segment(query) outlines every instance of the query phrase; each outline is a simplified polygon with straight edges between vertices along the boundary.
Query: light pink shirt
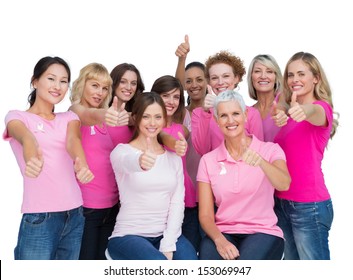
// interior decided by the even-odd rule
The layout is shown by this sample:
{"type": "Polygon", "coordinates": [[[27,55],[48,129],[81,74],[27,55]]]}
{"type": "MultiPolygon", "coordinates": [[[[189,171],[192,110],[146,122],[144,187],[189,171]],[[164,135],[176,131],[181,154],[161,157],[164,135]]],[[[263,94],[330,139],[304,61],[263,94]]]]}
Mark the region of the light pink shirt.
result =
{"type": "MultiPolygon", "coordinates": [[[[196,189],[189,175],[188,171],[186,167],[186,155],[182,157],[184,178],[185,192],[185,206],[188,207],[193,208],[191,207],[196,207],[196,189]]],[[[171,126],[163,128],[163,132],[164,131],[175,138],[178,139],[178,132],[181,132],[185,138],[185,136],[182,124],[172,123],[171,126]]]]}
{"type": "Polygon", "coordinates": [[[37,178],[30,178],[24,175],[25,165],[23,154],[23,147],[18,141],[8,135],[7,128],[3,134],[3,138],[9,141],[23,177],[24,185],[23,199],[21,213],[35,213],[65,211],[73,209],[82,205],[82,198],[80,190],[76,180],[73,165],[73,161],[66,150],[66,133],[69,122],[74,121],[79,121],[78,116],[72,112],[56,113],[54,120],[47,120],[33,113],[14,110],[9,112],[6,116],[5,121],[6,126],[11,120],[19,120],[33,133],[43,153],[44,163],[41,173],[37,178]]]}
{"type": "Polygon", "coordinates": [[[130,235],[137,235],[147,237],[155,237],[163,235],[161,241],[159,250],[162,252],[175,251],[177,240],[181,234],[181,228],[184,216],[184,183],[183,168],[181,158],[172,152],[166,151],[162,154],[157,156],[157,159],[153,168],[147,171],[142,170],[139,164],[139,158],[142,152],[128,144],[120,144],[111,152],[111,161],[119,187],[121,208],[117,217],[115,226],[111,237],[130,235]]]}
{"type": "Polygon", "coordinates": [[[104,124],[100,126],[97,125],[93,126],[81,126],[82,145],[85,152],[87,163],[95,177],[91,182],[84,184],[79,183],[83,198],[83,207],[98,209],[109,208],[115,205],[119,199],[118,189],[114,174],[110,160],[110,154],[114,147],[112,140],[107,130],[107,126],[104,124]]]}
{"type": "MultiPolygon", "coordinates": [[[[203,108],[199,107],[194,109],[192,115],[192,141],[195,148],[197,152],[201,155],[203,155],[213,150],[219,146],[224,139],[223,135],[218,126],[214,118],[213,111],[212,107],[209,112],[204,111],[203,108]]],[[[245,127],[248,134],[255,135],[258,139],[263,140],[263,132],[262,121],[261,116],[258,110],[253,107],[247,107],[247,121],[245,127]]]]}
{"type": "MultiPolygon", "coordinates": [[[[201,159],[197,179],[198,181],[211,184],[212,191],[215,199],[215,203],[218,209],[215,215],[215,221],[218,228],[221,232],[235,234],[251,234],[260,232],[277,236],[284,238],[282,231],[277,225],[277,218],[273,210],[274,204],[274,188],[260,167],[250,166],[241,160],[235,161],[229,154],[223,142],[218,148],[206,154],[201,159]]],[[[279,145],[269,142],[261,142],[254,135],[249,148],[255,151],[259,154],[267,161],[271,163],[276,160],[285,160],[285,155],[279,145]]]]}
{"type": "Polygon", "coordinates": [[[324,176],[321,166],[325,149],[330,138],[330,133],[332,128],[333,116],[333,111],[331,106],[325,101],[317,101],[313,103],[322,106],[325,111],[328,124],[327,126],[316,126],[306,121],[296,122],[290,118],[286,126],[284,126],[276,136],[274,141],[280,145],[286,154],[288,169],[292,180],[288,191],[276,192],[276,196],[283,199],[292,200],[298,202],[318,202],[326,200],[330,198],[329,192],[325,184],[324,176]]]}

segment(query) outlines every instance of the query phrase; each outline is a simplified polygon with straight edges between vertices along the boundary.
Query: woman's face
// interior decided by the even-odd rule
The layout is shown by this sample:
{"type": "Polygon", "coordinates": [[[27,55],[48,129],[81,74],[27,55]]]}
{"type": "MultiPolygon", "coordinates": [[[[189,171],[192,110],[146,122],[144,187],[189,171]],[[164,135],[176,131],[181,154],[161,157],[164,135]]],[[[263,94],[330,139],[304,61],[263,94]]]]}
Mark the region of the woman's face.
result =
{"type": "Polygon", "coordinates": [[[160,94],[164,102],[166,108],[167,114],[168,117],[172,117],[178,108],[180,103],[180,90],[178,89],[174,89],[168,92],[160,94]]]}
{"type": "Polygon", "coordinates": [[[287,82],[289,87],[292,92],[297,94],[298,99],[308,98],[313,99],[315,86],[318,82],[318,80],[313,74],[309,68],[309,66],[301,60],[297,60],[292,62],[288,66],[288,75],[287,82]]]}
{"type": "Polygon", "coordinates": [[[139,131],[141,135],[152,138],[157,137],[157,135],[161,132],[165,125],[165,119],[164,119],[162,107],[157,103],[150,104],[152,105],[147,106],[145,112],[144,112],[139,125],[139,131]]]}
{"type": "Polygon", "coordinates": [[[207,85],[207,81],[203,70],[197,67],[192,67],[185,71],[185,88],[191,100],[196,101],[202,100],[205,97],[206,93],[207,85]]]}
{"type": "Polygon", "coordinates": [[[229,100],[231,101],[219,102],[217,108],[217,123],[220,129],[225,137],[235,137],[240,135],[243,136],[244,132],[244,128],[246,116],[242,110],[238,102],[233,100],[229,100]]]}
{"type": "Polygon", "coordinates": [[[115,90],[114,92],[115,96],[117,96],[119,100],[123,102],[127,102],[133,97],[136,92],[137,88],[137,75],[134,71],[128,70],[127,70],[122,77],[119,84],[115,90]]]}
{"type": "Polygon", "coordinates": [[[209,69],[209,84],[212,88],[213,92],[217,95],[222,92],[226,90],[232,90],[237,87],[238,84],[240,80],[239,76],[235,76],[232,68],[230,65],[223,63],[213,64],[209,69]]]}
{"type": "Polygon", "coordinates": [[[33,81],[33,86],[36,90],[36,101],[40,99],[44,100],[44,101],[53,105],[57,104],[63,100],[67,92],[69,87],[68,74],[65,67],[59,64],[52,64],[40,77],[39,79],[33,81]]]}
{"type": "Polygon", "coordinates": [[[87,80],[84,87],[83,94],[81,101],[81,104],[86,107],[91,108],[99,108],[102,103],[106,98],[108,94],[109,90],[109,85],[103,82],[105,81],[100,77],[97,78],[99,79],[93,79],[87,80]]]}
{"type": "Polygon", "coordinates": [[[261,93],[274,92],[274,90],[276,79],[276,75],[274,70],[258,62],[256,62],[251,73],[251,75],[252,83],[257,93],[261,93]]]}

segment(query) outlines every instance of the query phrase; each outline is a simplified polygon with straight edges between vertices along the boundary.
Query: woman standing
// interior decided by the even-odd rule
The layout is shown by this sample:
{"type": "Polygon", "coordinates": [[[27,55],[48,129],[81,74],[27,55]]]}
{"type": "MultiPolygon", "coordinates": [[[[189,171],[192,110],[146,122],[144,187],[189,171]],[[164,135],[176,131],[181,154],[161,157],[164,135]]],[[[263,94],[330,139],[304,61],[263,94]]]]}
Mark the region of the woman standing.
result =
{"type": "Polygon", "coordinates": [[[292,178],[292,182],[288,191],[276,193],[276,211],[279,221],[279,225],[284,232],[285,240],[285,259],[313,259],[317,260],[330,259],[330,252],[328,242],[329,232],[333,219],[333,208],[331,198],[325,182],[321,166],[325,149],[330,138],[334,136],[338,123],[333,116],[333,110],[332,95],[328,81],[322,67],[316,57],[310,53],[298,52],[291,57],[286,66],[284,73],[284,91],[286,104],[289,106],[288,113],[289,118],[287,124],[281,128],[274,141],[280,145],[286,154],[288,168],[292,178]]]}

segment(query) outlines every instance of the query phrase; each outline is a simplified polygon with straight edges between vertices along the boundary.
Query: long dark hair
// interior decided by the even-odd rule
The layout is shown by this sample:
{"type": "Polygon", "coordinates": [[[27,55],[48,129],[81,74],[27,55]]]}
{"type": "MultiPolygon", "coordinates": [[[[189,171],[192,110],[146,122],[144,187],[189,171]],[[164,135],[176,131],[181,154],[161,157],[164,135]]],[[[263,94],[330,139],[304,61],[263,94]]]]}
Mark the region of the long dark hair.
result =
{"type": "Polygon", "coordinates": [[[130,71],[135,72],[137,77],[137,86],[136,91],[133,97],[126,103],[125,108],[126,111],[131,112],[132,110],[133,105],[138,95],[142,93],[145,89],[145,87],[142,78],[138,69],[132,64],[127,63],[123,63],[118,65],[111,71],[110,75],[113,81],[112,88],[112,97],[109,103],[109,107],[112,105],[114,96],[115,96],[115,91],[117,87],[118,87],[125,72],[129,70],[130,71]]]}
{"type": "MultiPolygon", "coordinates": [[[[39,79],[51,65],[56,64],[62,65],[66,69],[68,76],[68,83],[70,83],[71,77],[71,73],[70,68],[67,62],[61,58],[59,57],[52,57],[48,56],[40,59],[37,63],[34,68],[33,73],[31,80],[31,84],[32,86],[34,81],[39,79]]],[[[28,101],[30,105],[30,107],[32,107],[36,99],[36,89],[32,89],[34,90],[29,94],[28,99],[28,101]]]]}
{"type": "Polygon", "coordinates": [[[154,92],[158,93],[160,95],[168,92],[175,89],[180,91],[180,100],[179,105],[172,118],[173,122],[179,123],[183,123],[184,114],[185,108],[185,102],[184,93],[182,85],[179,80],[174,77],[170,75],[165,75],[160,77],[156,80],[152,86],[151,91],[154,92]]]}

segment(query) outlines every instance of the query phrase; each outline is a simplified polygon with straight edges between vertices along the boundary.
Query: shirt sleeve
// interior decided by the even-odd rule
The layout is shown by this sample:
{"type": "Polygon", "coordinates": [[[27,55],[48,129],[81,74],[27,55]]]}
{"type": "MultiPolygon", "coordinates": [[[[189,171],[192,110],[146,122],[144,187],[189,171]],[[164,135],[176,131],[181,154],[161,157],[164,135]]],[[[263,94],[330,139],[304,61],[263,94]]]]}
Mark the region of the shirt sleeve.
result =
{"type": "Polygon", "coordinates": [[[111,163],[114,171],[116,175],[123,173],[128,173],[141,171],[142,173],[143,169],[140,166],[139,162],[139,158],[142,152],[136,149],[129,148],[129,144],[120,144],[116,146],[116,148],[111,152],[110,157],[111,163]]]}
{"type": "Polygon", "coordinates": [[[14,110],[13,111],[9,111],[5,117],[5,129],[3,133],[3,140],[9,141],[13,138],[8,135],[8,133],[7,126],[10,121],[14,120],[18,120],[24,123],[25,126],[28,127],[27,121],[26,120],[22,114],[21,115],[20,111],[14,110]]]}
{"type": "Polygon", "coordinates": [[[209,112],[205,112],[202,108],[195,108],[192,113],[191,129],[192,133],[191,132],[192,138],[192,142],[195,149],[198,154],[203,155],[211,150],[210,123],[213,116],[211,110],[209,112]]]}
{"type": "Polygon", "coordinates": [[[253,134],[254,135],[261,141],[265,140],[264,139],[264,137],[263,126],[261,116],[259,112],[256,108],[248,106],[247,107],[247,121],[245,127],[249,135],[253,134]]]}
{"type": "Polygon", "coordinates": [[[182,163],[181,158],[175,155],[176,161],[176,170],[177,186],[171,198],[166,228],[163,233],[163,238],[161,239],[159,251],[164,252],[169,252],[176,251],[176,243],[181,234],[181,229],[183,221],[184,215],[184,198],[185,194],[184,179],[182,163]]]}

